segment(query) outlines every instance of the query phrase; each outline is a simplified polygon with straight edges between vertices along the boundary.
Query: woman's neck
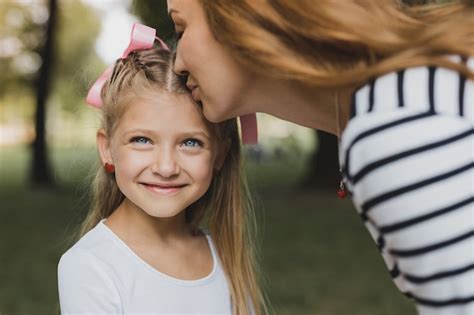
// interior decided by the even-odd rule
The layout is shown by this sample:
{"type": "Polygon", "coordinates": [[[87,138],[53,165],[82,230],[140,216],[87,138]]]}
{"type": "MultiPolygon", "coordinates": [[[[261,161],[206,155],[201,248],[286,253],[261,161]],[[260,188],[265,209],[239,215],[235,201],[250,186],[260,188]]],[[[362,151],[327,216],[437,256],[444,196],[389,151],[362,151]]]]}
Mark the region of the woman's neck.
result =
{"type": "Polygon", "coordinates": [[[318,88],[303,86],[294,82],[288,81],[269,79],[261,79],[249,93],[249,99],[257,108],[259,112],[263,112],[285,120],[290,121],[303,126],[328,132],[338,136],[346,126],[350,113],[350,102],[352,94],[355,88],[350,87],[337,89],[322,88],[318,88]]]}

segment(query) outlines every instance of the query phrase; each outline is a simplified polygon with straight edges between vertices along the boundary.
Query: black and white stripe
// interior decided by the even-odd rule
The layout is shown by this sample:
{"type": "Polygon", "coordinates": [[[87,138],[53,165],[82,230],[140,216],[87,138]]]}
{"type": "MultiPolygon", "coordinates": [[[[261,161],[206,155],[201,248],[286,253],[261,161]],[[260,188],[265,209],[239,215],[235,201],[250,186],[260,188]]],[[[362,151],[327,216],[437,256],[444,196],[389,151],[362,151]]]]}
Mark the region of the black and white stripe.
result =
{"type": "MultiPolygon", "coordinates": [[[[402,292],[415,300],[420,314],[474,314],[474,83],[456,72],[448,69],[432,67],[416,67],[384,75],[362,87],[353,96],[350,121],[341,138],[340,151],[340,162],[346,185],[353,195],[353,200],[369,231],[376,242],[395,282],[402,292]]],[[[474,69],[474,58],[462,61],[460,57],[455,59],[474,69]]]]}

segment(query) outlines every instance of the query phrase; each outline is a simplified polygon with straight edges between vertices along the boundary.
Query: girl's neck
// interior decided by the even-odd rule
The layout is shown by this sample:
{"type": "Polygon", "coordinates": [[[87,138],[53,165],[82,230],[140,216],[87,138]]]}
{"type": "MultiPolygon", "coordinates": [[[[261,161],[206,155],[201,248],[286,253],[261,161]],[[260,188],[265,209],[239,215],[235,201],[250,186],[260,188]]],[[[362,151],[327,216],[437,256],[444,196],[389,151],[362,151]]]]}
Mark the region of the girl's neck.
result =
{"type": "Polygon", "coordinates": [[[151,217],[126,199],[112,215],[108,217],[105,223],[134,253],[150,266],[159,272],[181,280],[197,280],[209,275],[212,271],[214,262],[210,247],[203,234],[196,235],[192,233],[190,227],[186,223],[183,210],[179,215],[172,218],[161,218],[151,217]]]}
{"type": "Polygon", "coordinates": [[[335,89],[310,87],[286,80],[278,80],[266,78],[257,81],[255,88],[250,91],[249,99],[255,104],[259,112],[263,112],[285,120],[290,121],[303,126],[328,132],[333,134],[339,136],[347,123],[350,112],[350,102],[352,94],[355,88],[351,87],[335,89]]]}
{"type": "Polygon", "coordinates": [[[192,235],[190,226],[186,223],[185,216],[185,211],[183,211],[175,217],[167,218],[159,218],[151,216],[135,205],[126,198],[119,207],[107,218],[106,223],[116,234],[132,243],[139,242],[143,244],[148,242],[155,244],[159,243],[168,244],[188,238],[192,235]]]}

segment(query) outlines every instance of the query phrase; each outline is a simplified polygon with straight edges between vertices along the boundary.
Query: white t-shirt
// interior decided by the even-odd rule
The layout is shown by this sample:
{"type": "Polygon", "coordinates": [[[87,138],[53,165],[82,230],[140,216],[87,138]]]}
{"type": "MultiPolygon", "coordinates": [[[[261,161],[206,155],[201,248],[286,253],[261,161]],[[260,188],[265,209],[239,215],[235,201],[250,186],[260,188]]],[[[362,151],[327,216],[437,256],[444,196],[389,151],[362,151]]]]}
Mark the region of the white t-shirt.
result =
{"type": "Polygon", "coordinates": [[[152,267],[139,257],[101,221],[62,256],[58,266],[58,281],[60,305],[62,314],[231,314],[231,300],[225,275],[210,236],[206,235],[213,257],[213,268],[210,274],[203,278],[196,280],[180,280],[162,273],[152,267]]]}

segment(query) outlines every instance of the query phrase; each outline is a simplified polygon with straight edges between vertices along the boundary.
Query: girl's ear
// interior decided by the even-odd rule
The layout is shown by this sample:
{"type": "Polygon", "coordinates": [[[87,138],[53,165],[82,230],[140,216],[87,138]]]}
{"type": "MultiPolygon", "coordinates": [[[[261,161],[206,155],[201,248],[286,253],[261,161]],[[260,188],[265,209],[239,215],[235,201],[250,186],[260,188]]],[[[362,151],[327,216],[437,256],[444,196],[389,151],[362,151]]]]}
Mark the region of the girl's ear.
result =
{"type": "Polygon", "coordinates": [[[103,166],[106,163],[113,164],[113,161],[112,156],[110,150],[110,142],[104,129],[100,128],[97,132],[96,137],[97,146],[101,160],[103,166]]]}

